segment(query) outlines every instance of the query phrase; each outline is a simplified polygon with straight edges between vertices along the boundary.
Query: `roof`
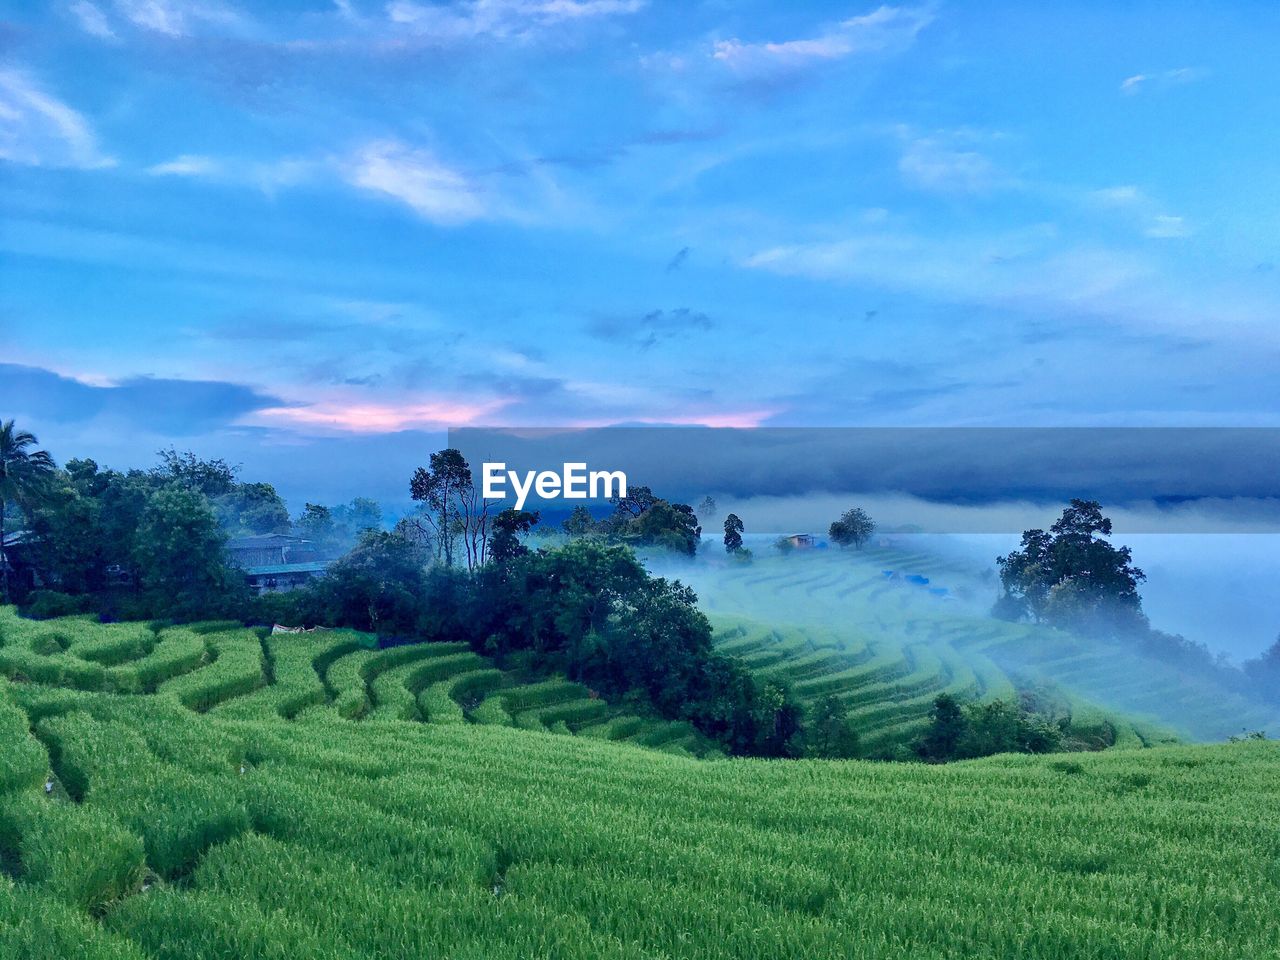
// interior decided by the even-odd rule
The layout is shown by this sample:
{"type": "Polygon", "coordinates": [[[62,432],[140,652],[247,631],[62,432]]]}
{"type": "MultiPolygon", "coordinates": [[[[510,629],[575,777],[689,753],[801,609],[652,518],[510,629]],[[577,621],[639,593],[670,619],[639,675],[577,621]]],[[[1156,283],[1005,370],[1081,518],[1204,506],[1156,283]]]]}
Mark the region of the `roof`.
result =
{"type": "Polygon", "coordinates": [[[263,534],[232,538],[225,544],[228,550],[243,550],[291,546],[312,542],[306,538],[282,534],[263,534]]]}
{"type": "Polygon", "coordinates": [[[255,576],[282,575],[296,573],[323,573],[329,565],[330,561],[311,561],[313,562],[276,564],[246,567],[244,571],[247,575],[255,576]]]}

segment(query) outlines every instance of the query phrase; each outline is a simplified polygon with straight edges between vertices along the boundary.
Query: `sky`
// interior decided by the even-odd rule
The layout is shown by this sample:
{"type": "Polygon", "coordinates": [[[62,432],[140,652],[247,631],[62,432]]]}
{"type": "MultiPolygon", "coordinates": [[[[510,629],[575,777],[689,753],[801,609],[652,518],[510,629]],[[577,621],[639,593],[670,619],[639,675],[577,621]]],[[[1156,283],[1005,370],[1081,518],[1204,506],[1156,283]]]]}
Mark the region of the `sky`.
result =
{"type": "Polygon", "coordinates": [[[169,444],[242,463],[251,479],[275,479],[291,501],[393,492],[452,426],[659,424],[723,426],[1280,426],[1280,5],[1268,2],[942,2],[917,5],[637,0],[285,0],[262,4],[224,0],[0,0],[0,416],[16,416],[61,460],[86,453],[114,466],[148,465],[169,444]]]}

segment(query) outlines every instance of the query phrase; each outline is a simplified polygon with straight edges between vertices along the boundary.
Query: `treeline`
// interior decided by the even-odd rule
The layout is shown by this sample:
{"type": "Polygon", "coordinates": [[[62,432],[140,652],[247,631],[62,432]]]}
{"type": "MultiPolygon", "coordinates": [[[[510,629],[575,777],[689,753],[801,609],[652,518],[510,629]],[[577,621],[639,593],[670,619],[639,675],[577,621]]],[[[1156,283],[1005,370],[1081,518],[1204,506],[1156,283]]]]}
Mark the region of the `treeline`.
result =
{"type": "Polygon", "coordinates": [[[286,505],[270,483],[239,481],[236,469],[220,459],[205,459],[172,450],[161,451],[159,464],[148,470],[106,470],[91,459],[71,459],[61,469],[49,468],[22,502],[25,553],[40,582],[53,588],[17,596],[33,613],[98,612],[115,619],[197,619],[210,616],[231,616],[245,610],[249,600],[242,572],[228,561],[224,548],[229,537],[290,532],[310,539],[321,554],[335,557],[353,545],[361,529],[381,526],[381,508],[365,498],[334,509],[308,503],[302,513],[291,521],[286,505]]]}
{"type": "Polygon", "coordinates": [[[1003,699],[981,702],[964,702],[949,694],[941,694],[935,699],[928,729],[913,745],[914,754],[927,762],[938,763],[989,756],[1002,753],[1048,753],[1106,747],[1108,743],[1087,744],[1075,736],[1070,715],[1054,717],[1031,707],[1026,701],[1018,702],[1003,699]]]}

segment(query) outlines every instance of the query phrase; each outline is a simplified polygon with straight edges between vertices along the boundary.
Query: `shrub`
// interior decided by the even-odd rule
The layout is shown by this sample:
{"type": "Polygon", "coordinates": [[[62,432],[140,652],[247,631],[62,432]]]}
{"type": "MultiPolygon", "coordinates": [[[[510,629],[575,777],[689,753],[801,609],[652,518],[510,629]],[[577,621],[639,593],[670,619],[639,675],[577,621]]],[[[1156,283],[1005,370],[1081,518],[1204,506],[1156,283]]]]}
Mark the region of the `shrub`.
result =
{"type": "Polygon", "coordinates": [[[52,590],[36,590],[31,593],[23,610],[24,615],[37,620],[49,619],[90,612],[93,608],[93,598],[87,595],[74,595],[52,590]]]}

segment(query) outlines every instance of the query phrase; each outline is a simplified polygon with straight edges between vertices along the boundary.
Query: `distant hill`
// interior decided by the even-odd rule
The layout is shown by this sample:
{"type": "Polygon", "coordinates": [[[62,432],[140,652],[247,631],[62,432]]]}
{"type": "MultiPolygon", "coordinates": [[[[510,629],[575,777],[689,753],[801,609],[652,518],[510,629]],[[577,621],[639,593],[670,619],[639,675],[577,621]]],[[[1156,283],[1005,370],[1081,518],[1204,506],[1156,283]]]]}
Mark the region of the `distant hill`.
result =
{"type": "Polygon", "coordinates": [[[1225,688],[1212,677],[1184,671],[1116,643],[1085,639],[1045,627],[1004,622],[987,616],[995,585],[962,559],[944,558],[897,546],[870,546],[860,550],[810,550],[781,555],[763,551],[748,565],[715,557],[677,565],[661,559],[649,560],[658,572],[684,580],[697,590],[700,606],[712,615],[721,652],[738,654],[757,669],[789,679],[802,699],[835,692],[845,699],[870,751],[888,752],[917,735],[935,696],[942,691],[979,698],[1009,696],[1015,687],[1049,686],[1089,723],[1114,725],[1118,745],[1147,746],[1173,738],[1215,742],[1254,729],[1280,733],[1280,717],[1274,709],[1225,688]]]}

